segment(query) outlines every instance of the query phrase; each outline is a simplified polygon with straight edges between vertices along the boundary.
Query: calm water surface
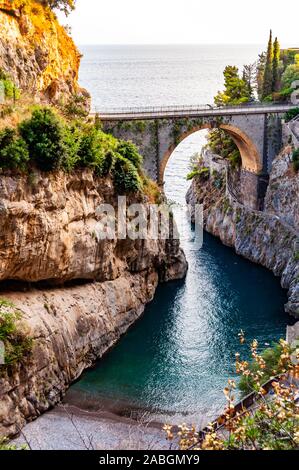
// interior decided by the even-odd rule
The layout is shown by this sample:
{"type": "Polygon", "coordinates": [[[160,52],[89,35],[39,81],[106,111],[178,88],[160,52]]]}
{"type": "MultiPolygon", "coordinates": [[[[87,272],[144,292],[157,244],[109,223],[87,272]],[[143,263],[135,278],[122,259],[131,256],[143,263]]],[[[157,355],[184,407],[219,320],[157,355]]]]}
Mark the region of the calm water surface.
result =
{"type": "MultiPolygon", "coordinates": [[[[131,406],[149,409],[157,419],[165,420],[165,415],[171,415],[171,421],[191,420],[213,415],[221,410],[224,404],[222,391],[228,379],[234,376],[235,353],[239,351],[246,357],[247,349],[239,344],[237,334],[243,328],[248,340],[258,339],[262,348],[273,340],[285,336],[286,324],[292,320],[284,313],[283,305],[286,301],[286,293],[281,289],[279,281],[268,271],[241,258],[214,238],[206,234],[203,248],[197,252],[192,251],[190,243],[184,241],[184,247],[189,264],[189,272],[185,282],[170,283],[159,287],[154,300],[146,309],[145,314],[111,352],[101,360],[93,370],[86,372],[72,390],[90,395],[101,404],[102,398],[126,402],[131,406]]],[[[95,105],[108,107],[149,104],[188,104],[196,102],[209,102],[222,83],[221,71],[227,63],[240,65],[252,61],[259,49],[252,47],[212,49],[199,46],[195,48],[106,47],[86,48],[81,74],[81,81],[92,93],[95,105]]],[[[167,197],[182,204],[189,184],[185,181],[189,159],[205,142],[205,131],[190,137],[177,148],[169,161],[165,176],[167,197]]]]}

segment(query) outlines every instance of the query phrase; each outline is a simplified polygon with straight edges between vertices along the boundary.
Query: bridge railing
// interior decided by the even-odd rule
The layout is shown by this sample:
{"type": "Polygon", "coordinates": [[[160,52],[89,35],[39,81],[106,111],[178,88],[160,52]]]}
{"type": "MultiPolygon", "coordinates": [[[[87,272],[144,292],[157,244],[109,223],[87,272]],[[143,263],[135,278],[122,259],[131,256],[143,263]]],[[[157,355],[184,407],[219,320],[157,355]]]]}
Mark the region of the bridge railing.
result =
{"type": "Polygon", "coordinates": [[[148,114],[154,114],[156,115],[168,113],[189,113],[209,111],[214,112],[224,112],[229,113],[230,111],[247,110],[253,111],[255,110],[280,111],[285,111],[295,106],[294,105],[288,104],[262,103],[255,102],[237,105],[217,106],[208,104],[188,105],[160,106],[146,106],[142,107],[138,106],[124,107],[111,107],[109,108],[95,107],[92,114],[107,115],[125,115],[148,114]]]}

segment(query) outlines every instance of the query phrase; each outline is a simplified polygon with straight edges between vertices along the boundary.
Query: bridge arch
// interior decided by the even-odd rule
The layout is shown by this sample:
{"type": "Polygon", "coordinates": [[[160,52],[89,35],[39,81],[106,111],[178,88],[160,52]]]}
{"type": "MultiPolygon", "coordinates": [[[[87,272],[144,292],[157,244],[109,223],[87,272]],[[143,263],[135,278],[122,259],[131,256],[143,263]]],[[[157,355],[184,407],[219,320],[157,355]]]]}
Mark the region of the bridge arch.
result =
{"type": "MultiPolygon", "coordinates": [[[[255,144],[244,131],[233,125],[229,124],[219,124],[218,128],[222,129],[230,135],[238,148],[240,152],[242,161],[242,168],[254,174],[258,174],[263,170],[262,157],[255,144]]],[[[164,174],[167,163],[170,157],[178,145],[186,138],[194,133],[204,129],[212,129],[216,127],[209,123],[204,124],[195,126],[191,129],[181,134],[176,144],[172,144],[167,150],[161,158],[159,166],[159,182],[163,184],[164,178],[164,174]]]]}

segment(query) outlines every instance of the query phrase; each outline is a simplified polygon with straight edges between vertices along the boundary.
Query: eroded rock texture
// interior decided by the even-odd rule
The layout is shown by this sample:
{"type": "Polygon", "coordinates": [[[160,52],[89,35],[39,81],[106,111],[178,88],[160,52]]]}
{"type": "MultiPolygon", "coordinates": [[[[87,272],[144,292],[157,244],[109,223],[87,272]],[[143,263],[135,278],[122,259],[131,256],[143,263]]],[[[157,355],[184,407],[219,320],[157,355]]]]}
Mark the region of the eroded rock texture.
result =
{"type": "MultiPolygon", "coordinates": [[[[117,198],[110,179],[95,178],[89,170],[68,175],[61,173],[44,175],[37,172],[27,177],[0,176],[0,227],[0,279],[7,284],[13,280],[27,282],[13,292],[3,287],[0,297],[11,300],[23,313],[23,321],[34,340],[32,354],[21,364],[7,370],[2,367],[0,377],[0,435],[11,435],[16,433],[24,424],[60,401],[70,384],[79,377],[83,370],[110,349],[143,312],[146,304],[152,300],[159,281],[165,281],[184,278],[188,266],[177,240],[98,240],[96,233],[98,219],[96,208],[103,202],[112,204],[117,211],[117,198]],[[61,285],[67,281],[72,281],[70,285],[61,285]]],[[[140,195],[129,198],[128,202],[146,202],[144,196],[140,195]]]]}
{"type": "Polygon", "coordinates": [[[195,178],[186,198],[191,205],[198,203],[204,205],[204,224],[207,231],[220,238],[225,245],[234,247],[237,253],[252,261],[268,268],[277,276],[281,277],[282,286],[288,290],[289,301],[286,306],[286,311],[299,318],[299,249],[298,226],[298,211],[299,195],[298,191],[299,175],[294,172],[290,159],[290,149],[286,148],[274,161],[270,182],[267,192],[264,212],[254,211],[238,203],[226,190],[225,185],[220,188],[215,184],[220,175],[212,176],[206,181],[195,178]]]}

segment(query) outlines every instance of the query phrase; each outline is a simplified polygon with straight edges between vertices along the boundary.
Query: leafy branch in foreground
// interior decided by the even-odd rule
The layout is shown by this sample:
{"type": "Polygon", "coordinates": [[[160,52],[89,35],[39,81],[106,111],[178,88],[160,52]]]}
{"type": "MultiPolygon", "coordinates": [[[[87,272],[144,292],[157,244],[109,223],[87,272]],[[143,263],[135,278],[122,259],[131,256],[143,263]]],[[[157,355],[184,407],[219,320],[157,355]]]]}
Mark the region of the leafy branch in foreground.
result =
{"type": "MultiPolygon", "coordinates": [[[[234,380],[230,380],[224,392],[227,401],[227,405],[224,414],[215,423],[211,423],[204,431],[198,432],[194,426],[181,425],[177,433],[170,425],[163,426],[169,440],[174,442],[182,450],[290,450],[299,448],[299,426],[298,389],[296,383],[299,373],[298,361],[299,357],[299,349],[292,351],[286,341],[281,340],[275,352],[275,363],[283,374],[277,379],[273,378],[271,383],[265,383],[269,374],[266,361],[263,355],[258,354],[258,341],[253,341],[251,347],[252,362],[240,361],[240,354],[236,354],[236,368],[238,373],[250,383],[250,387],[254,394],[250,406],[235,408],[235,394],[236,384],[234,380]]],[[[273,376],[278,370],[273,370],[273,376]]]]}

